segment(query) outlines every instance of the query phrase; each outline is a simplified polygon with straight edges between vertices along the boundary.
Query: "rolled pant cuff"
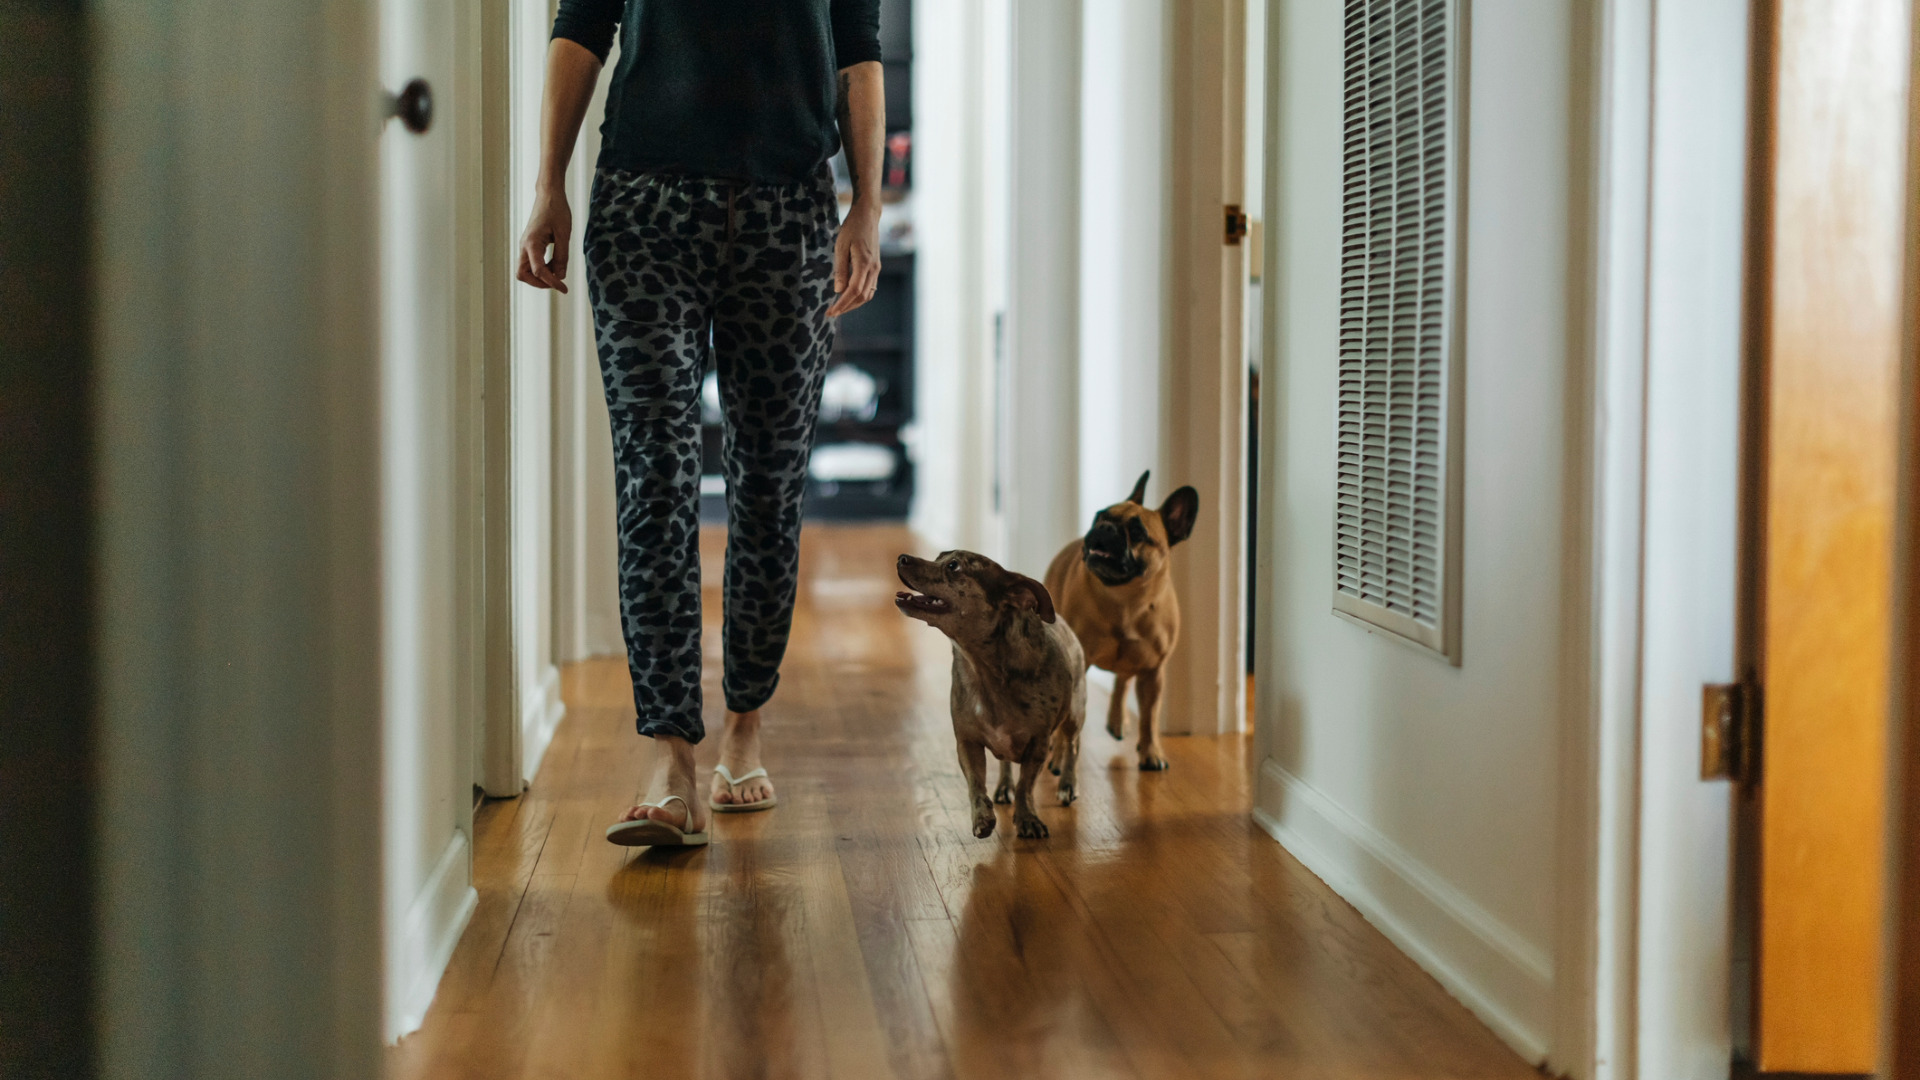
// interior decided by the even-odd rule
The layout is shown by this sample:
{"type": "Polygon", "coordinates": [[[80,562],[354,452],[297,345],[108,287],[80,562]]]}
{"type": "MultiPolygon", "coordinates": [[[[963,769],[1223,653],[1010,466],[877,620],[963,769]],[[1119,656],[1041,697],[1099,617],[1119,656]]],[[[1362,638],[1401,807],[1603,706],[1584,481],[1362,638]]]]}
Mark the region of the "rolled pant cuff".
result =
{"type": "Polygon", "coordinates": [[[641,718],[636,721],[639,734],[646,737],[673,736],[681,738],[692,744],[698,744],[703,740],[705,732],[703,724],[696,718],[690,722],[683,718],[659,718],[647,719],[641,718]]]}

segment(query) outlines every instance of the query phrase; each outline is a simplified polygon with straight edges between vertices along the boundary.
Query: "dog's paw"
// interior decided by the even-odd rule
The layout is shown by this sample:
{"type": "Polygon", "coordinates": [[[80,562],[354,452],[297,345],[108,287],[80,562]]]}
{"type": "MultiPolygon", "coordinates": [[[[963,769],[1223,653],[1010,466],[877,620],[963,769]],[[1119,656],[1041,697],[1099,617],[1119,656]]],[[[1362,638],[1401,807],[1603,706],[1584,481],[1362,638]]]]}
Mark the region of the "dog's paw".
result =
{"type": "Polygon", "coordinates": [[[1001,787],[994,792],[993,799],[994,803],[1000,805],[1009,805],[1013,801],[1010,787],[1001,787]]]}
{"type": "Polygon", "coordinates": [[[1106,726],[1106,730],[1111,737],[1117,741],[1124,740],[1124,722],[1110,719],[1106,726]]]}
{"type": "Polygon", "coordinates": [[[1015,818],[1019,837],[1034,839],[1045,838],[1050,834],[1046,825],[1037,815],[1031,814],[1015,818]]]}
{"type": "Polygon", "coordinates": [[[996,826],[997,818],[990,813],[985,815],[976,815],[973,820],[973,833],[975,837],[983,839],[992,835],[996,826]]]}
{"type": "Polygon", "coordinates": [[[1070,806],[1076,799],[1076,792],[1075,785],[1071,778],[1062,780],[1058,787],[1057,795],[1061,806],[1070,806]]]}
{"type": "Polygon", "coordinates": [[[1141,771],[1164,771],[1170,768],[1170,762],[1155,748],[1149,748],[1139,751],[1139,767],[1141,771]]]}

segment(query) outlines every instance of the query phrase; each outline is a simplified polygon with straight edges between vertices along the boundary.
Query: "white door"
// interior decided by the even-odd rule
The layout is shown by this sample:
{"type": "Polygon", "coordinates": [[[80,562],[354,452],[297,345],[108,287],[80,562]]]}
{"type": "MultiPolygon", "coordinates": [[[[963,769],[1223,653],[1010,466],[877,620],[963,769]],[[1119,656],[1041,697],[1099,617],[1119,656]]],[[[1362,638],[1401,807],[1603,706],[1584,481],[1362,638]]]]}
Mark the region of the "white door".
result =
{"type": "Polygon", "coordinates": [[[461,542],[456,494],[464,490],[456,403],[465,400],[458,356],[461,270],[456,257],[460,221],[454,196],[460,118],[452,113],[457,12],[453,0],[383,0],[380,7],[379,75],[396,108],[381,133],[382,512],[385,718],[384,817],[388,1037],[417,1028],[474,901],[470,871],[471,758],[459,719],[469,620],[463,618],[463,569],[471,547],[461,542]]]}

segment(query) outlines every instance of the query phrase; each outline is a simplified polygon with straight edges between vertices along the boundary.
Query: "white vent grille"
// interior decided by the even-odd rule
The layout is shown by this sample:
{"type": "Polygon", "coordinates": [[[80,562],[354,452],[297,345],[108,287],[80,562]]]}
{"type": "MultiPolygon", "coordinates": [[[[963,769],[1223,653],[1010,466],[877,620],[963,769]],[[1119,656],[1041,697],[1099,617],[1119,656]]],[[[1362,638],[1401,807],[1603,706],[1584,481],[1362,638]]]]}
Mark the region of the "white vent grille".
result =
{"type": "Polygon", "coordinates": [[[1450,0],[1347,0],[1345,18],[1335,609],[1457,658],[1453,591],[1456,517],[1453,305],[1457,160],[1455,29],[1450,0]]]}

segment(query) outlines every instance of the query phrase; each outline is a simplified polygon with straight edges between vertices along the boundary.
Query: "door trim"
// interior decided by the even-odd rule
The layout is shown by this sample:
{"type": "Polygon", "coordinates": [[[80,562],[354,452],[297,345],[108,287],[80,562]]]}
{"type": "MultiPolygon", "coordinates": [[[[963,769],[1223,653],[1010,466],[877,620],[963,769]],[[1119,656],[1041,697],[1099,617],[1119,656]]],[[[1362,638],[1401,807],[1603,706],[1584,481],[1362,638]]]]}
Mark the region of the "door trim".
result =
{"type": "Polygon", "coordinates": [[[482,381],[483,385],[482,442],[483,503],[484,705],[479,723],[477,783],[489,797],[515,797],[524,790],[520,726],[521,690],[515,648],[515,606],[512,509],[515,496],[513,445],[514,416],[512,368],[511,295],[514,226],[511,217],[512,0],[479,0],[480,40],[482,242],[480,260],[482,381]]]}
{"type": "Polygon", "coordinates": [[[1223,207],[1245,203],[1245,0],[1194,0],[1170,6],[1168,224],[1165,325],[1169,347],[1162,351],[1162,428],[1155,482],[1162,493],[1190,483],[1202,494],[1201,514],[1192,536],[1172,558],[1171,572],[1182,613],[1181,641],[1166,665],[1162,704],[1163,734],[1223,734],[1245,730],[1246,479],[1248,366],[1243,340],[1247,245],[1223,242],[1223,207]]]}

